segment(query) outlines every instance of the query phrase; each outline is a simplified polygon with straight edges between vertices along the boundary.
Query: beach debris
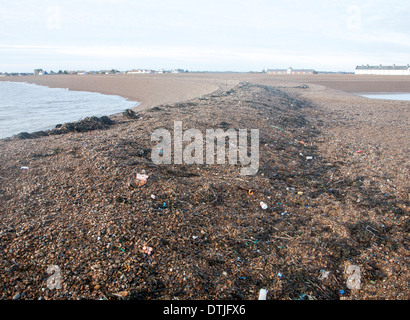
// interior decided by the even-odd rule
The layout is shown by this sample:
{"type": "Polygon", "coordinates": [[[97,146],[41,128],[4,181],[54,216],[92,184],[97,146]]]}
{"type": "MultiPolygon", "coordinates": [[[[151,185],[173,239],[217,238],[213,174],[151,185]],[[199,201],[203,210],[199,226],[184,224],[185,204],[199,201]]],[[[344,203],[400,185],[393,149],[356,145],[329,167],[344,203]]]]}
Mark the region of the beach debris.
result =
{"type": "Polygon", "coordinates": [[[269,207],[268,206],[265,202],[261,201],[260,204],[260,205],[263,210],[265,210],[269,207]]]}
{"type": "Polygon", "coordinates": [[[238,189],[245,191],[248,191],[246,192],[250,195],[253,195],[255,191],[256,190],[246,188],[244,187],[238,186],[238,189]]]}
{"type": "Polygon", "coordinates": [[[281,131],[286,132],[285,130],[276,126],[272,125],[270,126],[281,131]]]}
{"type": "Polygon", "coordinates": [[[151,199],[155,200],[156,198],[157,197],[153,194],[151,194],[150,198],[151,196],[151,199]]]}
{"type": "Polygon", "coordinates": [[[147,182],[147,178],[148,180],[149,176],[145,174],[141,174],[137,173],[136,177],[137,183],[138,186],[142,186],[146,184],[147,182]]]}
{"type": "Polygon", "coordinates": [[[361,152],[363,151],[360,150],[356,151],[356,153],[363,153],[361,152]]]}
{"type": "Polygon", "coordinates": [[[301,191],[300,191],[296,194],[301,195],[305,194],[301,191]]]}
{"type": "Polygon", "coordinates": [[[122,292],[111,294],[114,296],[121,298],[126,298],[128,295],[129,294],[128,291],[120,291],[122,292]]]}
{"type": "Polygon", "coordinates": [[[299,298],[296,300],[306,300],[305,298],[307,297],[308,300],[315,300],[315,298],[313,296],[305,294],[299,295],[299,298]]]}
{"type": "Polygon", "coordinates": [[[144,251],[142,252],[148,255],[152,255],[151,254],[153,250],[153,248],[146,245],[144,245],[142,249],[144,251]]]}
{"type": "Polygon", "coordinates": [[[19,300],[21,296],[21,294],[20,293],[16,293],[13,297],[12,299],[15,300],[19,300]]]}
{"type": "Polygon", "coordinates": [[[139,118],[138,114],[136,114],[133,110],[129,109],[127,109],[123,112],[123,116],[130,119],[135,119],[139,118]]]}
{"type": "Polygon", "coordinates": [[[284,275],[279,272],[278,274],[277,274],[279,278],[282,278],[283,276],[284,275]]]}
{"type": "Polygon", "coordinates": [[[328,278],[330,274],[330,271],[327,271],[323,269],[320,270],[320,274],[318,278],[318,279],[322,281],[328,278]]]}
{"type": "Polygon", "coordinates": [[[107,129],[107,128],[115,123],[108,116],[104,116],[100,117],[92,116],[76,122],[68,122],[61,125],[58,125],[53,129],[46,132],[42,131],[32,133],[31,137],[35,138],[36,137],[51,135],[57,135],[66,133],[71,132],[89,132],[95,130],[107,129]]]}
{"type": "Polygon", "coordinates": [[[313,158],[313,156],[306,156],[306,160],[312,160],[313,158]]]}
{"type": "Polygon", "coordinates": [[[258,300],[266,300],[266,298],[268,290],[266,289],[260,289],[258,300]]]}
{"type": "Polygon", "coordinates": [[[22,132],[18,134],[15,136],[19,139],[30,139],[32,137],[31,134],[30,134],[27,132],[22,132]]]}
{"type": "Polygon", "coordinates": [[[29,167],[23,166],[22,165],[21,170],[29,170],[29,167]]]}

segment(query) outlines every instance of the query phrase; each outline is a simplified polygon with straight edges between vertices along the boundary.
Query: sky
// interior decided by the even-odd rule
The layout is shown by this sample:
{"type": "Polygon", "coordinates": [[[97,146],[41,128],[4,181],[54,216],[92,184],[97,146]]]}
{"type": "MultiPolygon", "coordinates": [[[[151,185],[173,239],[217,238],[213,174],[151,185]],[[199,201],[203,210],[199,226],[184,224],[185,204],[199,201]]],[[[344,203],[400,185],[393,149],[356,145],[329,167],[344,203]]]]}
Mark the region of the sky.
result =
{"type": "Polygon", "coordinates": [[[321,71],[354,71],[356,65],[368,64],[373,65],[406,65],[410,63],[410,1],[396,0],[349,0],[345,1],[321,0],[288,0],[284,1],[266,0],[205,0],[142,0],[35,0],[0,0],[0,72],[32,72],[36,68],[47,70],[93,70],[114,69],[123,71],[133,69],[168,69],[179,68],[191,71],[232,71],[243,72],[277,68],[306,68],[321,71]]]}

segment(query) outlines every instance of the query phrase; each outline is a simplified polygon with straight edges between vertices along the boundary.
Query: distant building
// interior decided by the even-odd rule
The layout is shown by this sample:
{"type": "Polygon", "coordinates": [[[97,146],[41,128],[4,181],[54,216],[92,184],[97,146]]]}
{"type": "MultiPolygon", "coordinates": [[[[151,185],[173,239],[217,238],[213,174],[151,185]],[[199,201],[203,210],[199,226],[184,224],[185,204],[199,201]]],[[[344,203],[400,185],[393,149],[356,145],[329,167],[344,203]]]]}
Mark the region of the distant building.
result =
{"type": "Polygon", "coordinates": [[[34,75],[44,75],[44,73],[43,69],[34,69],[34,75]]]}
{"type": "Polygon", "coordinates": [[[392,66],[384,66],[380,64],[379,66],[371,66],[367,65],[357,66],[356,65],[355,74],[362,75],[410,75],[410,67],[408,63],[406,66],[397,66],[393,64],[392,66]]]}
{"type": "Polygon", "coordinates": [[[290,67],[287,69],[267,69],[266,73],[271,74],[315,74],[315,70],[311,69],[294,69],[290,67]]]}
{"type": "Polygon", "coordinates": [[[172,69],[171,71],[170,69],[170,73],[183,73],[186,71],[182,69],[172,69]]]}
{"type": "Polygon", "coordinates": [[[152,70],[142,69],[133,69],[135,70],[131,70],[126,73],[129,74],[142,74],[153,73],[153,71],[152,70]]]}

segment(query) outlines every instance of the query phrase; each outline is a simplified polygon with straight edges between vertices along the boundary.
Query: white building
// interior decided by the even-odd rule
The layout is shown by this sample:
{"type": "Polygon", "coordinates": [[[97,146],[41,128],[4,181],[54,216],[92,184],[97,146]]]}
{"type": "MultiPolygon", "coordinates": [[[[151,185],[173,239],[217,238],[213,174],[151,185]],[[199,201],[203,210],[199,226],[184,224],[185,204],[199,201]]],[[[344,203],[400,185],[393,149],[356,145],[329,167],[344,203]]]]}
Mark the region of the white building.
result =
{"type": "Polygon", "coordinates": [[[267,69],[266,73],[271,74],[314,74],[315,72],[315,70],[311,69],[294,69],[291,67],[287,68],[289,69],[267,69]]]}
{"type": "Polygon", "coordinates": [[[383,65],[375,66],[371,66],[367,65],[357,66],[355,70],[355,74],[360,75],[410,75],[410,67],[408,63],[406,66],[398,66],[394,65],[390,66],[381,66],[383,65]]]}
{"type": "Polygon", "coordinates": [[[152,73],[152,71],[150,70],[144,69],[140,69],[134,70],[136,69],[132,70],[131,70],[126,73],[129,74],[143,74],[152,73]]]}

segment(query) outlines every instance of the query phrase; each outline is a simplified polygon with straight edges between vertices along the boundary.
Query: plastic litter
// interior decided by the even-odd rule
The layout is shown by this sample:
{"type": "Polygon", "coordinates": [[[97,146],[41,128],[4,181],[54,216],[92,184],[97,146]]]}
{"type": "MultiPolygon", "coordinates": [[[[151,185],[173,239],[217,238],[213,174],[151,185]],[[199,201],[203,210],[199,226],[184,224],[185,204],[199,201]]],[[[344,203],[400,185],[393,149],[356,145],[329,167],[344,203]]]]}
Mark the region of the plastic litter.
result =
{"type": "Polygon", "coordinates": [[[260,289],[258,300],[266,300],[266,298],[268,290],[266,289],[260,289]]]}
{"type": "Polygon", "coordinates": [[[286,132],[285,130],[276,126],[272,125],[271,124],[272,127],[281,131],[286,132]]]}
{"type": "Polygon", "coordinates": [[[142,186],[146,184],[149,177],[148,175],[142,174],[137,173],[136,177],[137,183],[138,186],[142,186]]]}
{"type": "Polygon", "coordinates": [[[23,166],[22,165],[21,170],[29,170],[29,167],[23,166]]]}
{"type": "Polygon", "coordinates": [[[151,254],[153,250],[153,248],[148,246],[143,246],[143,252],[148,255],[152,255],[151,254]]]}
{"type": "Polygon", "coordinates": [[[313,156],[306,156],[306,160],[312,160],[313,158],[313,156]]]}
{"type": "Polygon", "coordinates": [[[261,200],[260,205],[263,210],[265,210],[269,207],[268,206],[264,201],[263,203],[261,200]]]}
{"type": "Polygon", "coordinates": [[[324,280],[328,278],[330,274],[330,271],[328,271],[321,269],[320,272],[320,274],[318,278],[320,280],[324,280]]]}

